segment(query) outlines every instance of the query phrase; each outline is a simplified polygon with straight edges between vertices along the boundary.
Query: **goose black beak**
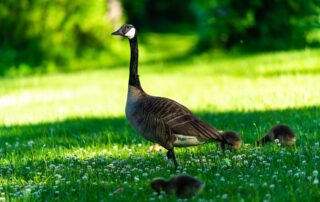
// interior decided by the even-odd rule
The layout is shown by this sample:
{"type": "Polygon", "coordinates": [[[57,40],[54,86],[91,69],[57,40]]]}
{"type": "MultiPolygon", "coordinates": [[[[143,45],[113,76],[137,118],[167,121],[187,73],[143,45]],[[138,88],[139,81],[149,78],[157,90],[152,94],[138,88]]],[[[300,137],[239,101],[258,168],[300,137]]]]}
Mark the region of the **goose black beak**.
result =
{"type": "Polygon", "coordinates": [[[122,35],[121,31],[120,30],[120,29],[116,31],[111,34],[112,35],[122,35]]]}

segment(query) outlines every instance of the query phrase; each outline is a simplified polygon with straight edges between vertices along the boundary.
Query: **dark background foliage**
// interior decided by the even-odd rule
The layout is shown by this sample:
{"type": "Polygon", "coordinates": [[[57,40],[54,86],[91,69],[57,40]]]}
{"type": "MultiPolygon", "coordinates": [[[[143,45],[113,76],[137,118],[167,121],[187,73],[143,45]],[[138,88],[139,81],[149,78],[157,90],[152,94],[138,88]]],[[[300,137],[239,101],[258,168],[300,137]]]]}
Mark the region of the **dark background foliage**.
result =
{"type": "Polygon", "coordinates": [[[199,41],[198,45],[200,49],[223,48],[231,48],[240,45],[246,49],[263,50],[271,50],[301,48],[308,46],[307,37],[308,32],[320,26],[317,15],[320,11],[320,1],[306,0],[245,0],[241,1],[233,0],[200,0],[196,1],[188,0],[160,1],[144,0],[139,2],[127,0],[123,0],[123,4],[129,21],[137,25],[144,30],[159,31],[177,31],[176,27],[181,28],[181,23],[186,28],[195,30],[199,36],[199,41]]]}
{"type": "Polygon", "coordinates": [[[193,33],[198,36],[198,41],[195,45],[195,51],[202,51],[212,49],[235,49],[255,51],[296,49],[319,45],[319,40],[308,40],[308,36],[313,32],[319,34],[320,24],[319,20],[320,0],[245,0],[241,1],[235,0],[181,0],[161,1],[143,0],[139,1],[123,0],[70,1],[66,0],[3,0],[0,5],[0,74],[4,74],[11,69],[40,69],[44,67],[60,67],[74,66],[84,63],[86,67],[94,64],[89,62],[101,55],[105,58],[112,60],[116,54],[111,46],[113,42],[109,36],[110,31],[125,21],[129,22],[138,27],[140,31],[153,32],[193,33]],[[113,9],[112,2],[120,3],[122,11],[116,22],[108,18],[108,12],[113,9]]]}

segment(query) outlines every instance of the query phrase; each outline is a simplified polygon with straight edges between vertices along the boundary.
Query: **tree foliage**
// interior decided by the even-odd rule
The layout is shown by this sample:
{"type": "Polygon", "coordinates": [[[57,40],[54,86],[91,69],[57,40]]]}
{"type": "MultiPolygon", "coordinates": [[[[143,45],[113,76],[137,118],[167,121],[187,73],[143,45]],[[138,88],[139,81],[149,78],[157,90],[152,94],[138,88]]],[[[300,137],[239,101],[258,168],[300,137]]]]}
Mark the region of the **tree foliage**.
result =
{"type": "Polygon", "coordinates": [[[8,67],[8,65],[14,66],[18,66],[22,64],[27,64],[31,66],[38,66],[50,62],[58,64],[66,64],[72,58],[84,57],[89,51],[102,49],[106,46],[104,40],[108,27],[105,21],[104,16],[106,12],[106,2],[103,0],[90,1],[82,0],[75,1],[61,0],[21,0],[17,2],[16,0],[6,0],[1,2],[0,7],[0,22],[1,26],[0,33],[0,45],[1,59],[0,63],[3,67],[0,70],[8,67]]]}
{"type": "MultiPolygon", "coordinates": [[[[197,47],[201,50],[216,48],[229,48],[238,47],[257,50],[270,50],[299,48],[307,46],[307,35],[313,29],[320,29],[319,15],[320,11],[320,0],[183,0],[165,0],[161,1],[145,0],[138,1],[124,0],[113,0],[122,3],[124,14],[128,22],[134,24],[140,31],[175,32],[191,31],[197,33],[199,37],[197,47]]],[[[98,0],[92,1],[80,0],[76,1],[60,0],[2,0],[0,6],[0,74],[9,69],[20,68],[26,66],[32,67],[45,66],[69,66],[71,61],[84,61],[95,60],[100,53],[101,57],[106,53],[107,57],[111,58],[115,55],[112,51],[112,42],[108,33],[112,32],[111,23],[108,19],[107,8],[109,0],[98,0]]]]}
{"type": "Polygon", "coordinates": [[[139,28],[143,30],[151,31],[157,31],[164,32],[173,30],[178,31],[185,26],[189,27],[194,24],[196,20],[192,10],[190,6],[193,0],[174,0],[166,1],[142,0],[138,1],[126,0],[122,0],[122,3],[129,22],[133,24],[139,28]]]}
{"type": "Polygon", "coordinates": [[[193,0],[155,1],[149,0],[137,1],[123,0],[123,4],[129,21],[138,25],[143,29],[148,29],[155,30],[160,29],[164,31],[168,30],[171,31],[173,27],[181,28],[177,24],[182,23],[186,23],[198,32],[200,38],[198,45],[199,49],[220,48],[229,48],[239,46],[246,48],[264,50],[288,49],[305,47],[307,45],[306,36],[309,31],[320,25],[318,18],[318,14],[320,11],[320,4],[319,0],[245,0],[241,1],[237,0],[193,0]]]}
{"type": "Polygon", "coordinates": [[[306,36],[309,31],[320,25],[316,20],[316,15],[319,10],[316,1],[308,0],[245,0],[241,1],[233,0],[224,0],[220,1],[214,0],[205,1],[205,0],[194,1],[193,7],[198,20],[199,32],[201,37],[199,45],[203,48],[220,47],[225,48],[229,48],[242,43],[244,47],[248,48],[268,50],[281,49],[301,48],[307,46],[306,36]]]}

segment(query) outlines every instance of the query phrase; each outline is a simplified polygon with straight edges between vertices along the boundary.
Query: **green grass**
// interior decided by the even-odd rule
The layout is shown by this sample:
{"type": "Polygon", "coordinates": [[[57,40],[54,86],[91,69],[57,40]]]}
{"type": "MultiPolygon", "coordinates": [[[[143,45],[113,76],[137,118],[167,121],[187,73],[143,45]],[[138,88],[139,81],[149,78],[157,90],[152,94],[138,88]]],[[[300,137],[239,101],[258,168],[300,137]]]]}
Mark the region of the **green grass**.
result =
{"type": "MultiPolygon", "coordinates": [[[[320,149],[319,143],[320,119],[320,49],[250,55],[231,53],[213,52],[195,56],[187,54],[191,46],[182,39],[193,41],[192,35],[184,39],[170,34],[160,44],[158,35],[142,38],[140,72],[142,85],[148,93],[172,98],[189,107],[192,111],[217,128],[223,130],[231,129],[239,132],[247,145],[239,152],[221,152],[217,145],[210,144],[194,147],[176,149],[177,157],[181,167],[175,172],[172,164],[168,164],[164,152],[149,153],[148,149],[152,144],[136,134],[128,124],[124,116],[128,71],[127,65],[117,68],[85,71],[73,73],[0,79],[0,201],[172,201],[176,200],[173,196],[158,198],[149,187],[149,183],[152,178],[161,176],[167,178],[178,173],[188,173],[205,181],[206,187],[193,201],[320,201],[319,175],[320,149]],[[287,123],[298,133],[297,145],[292,148],[282,148],[272,143],[260,149],[254,146],[254,141],[276,123],[287,123]],[[123,192],[112,194],[119,188],[124,188],[123,192]]],[[[128,44],[119,39],[119,48],[128,52],[128,44]]]]}

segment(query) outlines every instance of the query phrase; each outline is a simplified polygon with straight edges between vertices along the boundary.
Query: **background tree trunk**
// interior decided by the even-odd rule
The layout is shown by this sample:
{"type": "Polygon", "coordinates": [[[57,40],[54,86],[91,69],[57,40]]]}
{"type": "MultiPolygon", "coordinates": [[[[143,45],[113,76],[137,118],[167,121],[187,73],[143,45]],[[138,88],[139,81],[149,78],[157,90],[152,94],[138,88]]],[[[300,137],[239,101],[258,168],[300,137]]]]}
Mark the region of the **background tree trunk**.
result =
{"type": "Polygon", "coordinates": [[[107,11],[106,15],[108,22],[110,22],[113,28],[120,26],[121,20],[123,16],[123,12],[122,5],[120,0],[107,0],[107,11]]]}

